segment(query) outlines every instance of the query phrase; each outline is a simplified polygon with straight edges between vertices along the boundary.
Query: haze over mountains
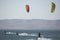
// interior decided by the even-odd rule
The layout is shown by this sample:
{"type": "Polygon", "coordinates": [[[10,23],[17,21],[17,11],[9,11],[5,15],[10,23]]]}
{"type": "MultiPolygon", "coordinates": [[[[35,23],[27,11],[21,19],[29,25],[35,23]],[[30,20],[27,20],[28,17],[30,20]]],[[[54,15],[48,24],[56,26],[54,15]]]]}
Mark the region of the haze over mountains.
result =
{"type": "Polygon", "coordinates": [[[10,29],[14,30],[16,29],[19,30],[60,30],[60,20],[44,20],[40,19],[42,20],[38,19],[27,20],[19,19],[10,19],[6,20],[0,20],[0,29],[2,30],[7,29],[12,30],[10,29]]]}

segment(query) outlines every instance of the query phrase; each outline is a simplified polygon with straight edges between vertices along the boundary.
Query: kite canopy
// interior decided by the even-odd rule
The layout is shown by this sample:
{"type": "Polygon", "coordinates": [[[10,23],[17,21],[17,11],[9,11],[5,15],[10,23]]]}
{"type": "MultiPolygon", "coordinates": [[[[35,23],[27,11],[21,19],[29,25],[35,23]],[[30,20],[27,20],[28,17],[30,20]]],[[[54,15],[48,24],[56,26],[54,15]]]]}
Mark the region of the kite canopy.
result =
{"type": "Polygon", "coordinates": [[[55,10],[55,6],[56,6],[52,1],[51,4],[51,12],[52,14],[55,10]]]}
{"type": "Polygon", "coordinates": [[[25,7],[27,12],[31,11],[30,10],[30,9],[29,5],[25,5],[27,6],[25,7]]]}

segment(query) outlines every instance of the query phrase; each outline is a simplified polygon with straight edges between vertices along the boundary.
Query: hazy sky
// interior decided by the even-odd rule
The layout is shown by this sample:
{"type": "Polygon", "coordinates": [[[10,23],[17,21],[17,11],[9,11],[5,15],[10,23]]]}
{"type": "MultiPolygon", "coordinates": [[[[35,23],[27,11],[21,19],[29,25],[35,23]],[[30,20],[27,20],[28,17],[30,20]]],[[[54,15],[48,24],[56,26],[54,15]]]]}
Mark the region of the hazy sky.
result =
{"type": "Polygon", "coordinates": [[[46,19],[53,20],[60,19],[60,0],[0,0],[0,19],[46,19]],[[50,12],[50,8],[51,2],[54,2],[56,5],[56,9],[54,13],[52,13],[50,12]],[[30,12],[28,13],[26,12],[25,7],[26,4],[30,5],[30,12]]]}
{"type": "Polygon", "coordinates": [[[0,29],[6,29],[6,30],[8,29],[12,30],[10,29],[14,30],[12,29],[23,30],[60,30],[60,21],[59,20],[55,21],[57,20],[41,20],[37,19],[29,20],[18,20],[20,19],[16,20],[18,19],[14,20],[16,19],[12,19],[10,20],[0,20],[0,29]]]}

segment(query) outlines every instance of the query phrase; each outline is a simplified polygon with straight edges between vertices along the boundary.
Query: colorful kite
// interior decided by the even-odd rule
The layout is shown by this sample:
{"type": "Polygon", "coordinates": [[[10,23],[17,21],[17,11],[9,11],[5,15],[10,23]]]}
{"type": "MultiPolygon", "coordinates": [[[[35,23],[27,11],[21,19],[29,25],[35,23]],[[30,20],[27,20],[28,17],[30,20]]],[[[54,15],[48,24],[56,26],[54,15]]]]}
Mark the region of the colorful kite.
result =
{"type": "Polygon", "coordinates": [[[30,10],[30,9],[29,5],[25,5],[27,6],[25,7],[27,12],[31,11],[30,10]]]}
{"type": "Polygon", "coordinates": [[[52,2],[51,3],[51,12],[52,14],[55,10],[56,5],[52,2]]]}

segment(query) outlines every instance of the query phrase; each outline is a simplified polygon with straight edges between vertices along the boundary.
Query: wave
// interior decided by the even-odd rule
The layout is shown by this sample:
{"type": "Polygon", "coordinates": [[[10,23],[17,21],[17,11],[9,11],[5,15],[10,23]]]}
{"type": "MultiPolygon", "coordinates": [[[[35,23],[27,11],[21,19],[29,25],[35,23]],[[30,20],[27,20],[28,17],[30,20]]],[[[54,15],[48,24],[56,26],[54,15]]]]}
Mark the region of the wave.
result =
{"type": "MultiPolygon", "coordinates": [[[[53,39],[45,38],[37,38],[37,39],[38,40],[51,40],[53,39]]],[[[36,40],[36,39],[26,39],[27,40],[36,40]]]]}
{"type": "Polygon", "coordinates": [[[39,35],[35,34],[29,33],[31,34],[27,33],[23,33],[11,32],[5,32],[5,34],[14,34],[20,36],[37,36],[39,35]]]}
{"type": "MultiPolygon", "coordinates": [[[[38,37],[38,35],[33,33],[23,33],[11,32],[5,32],[5,34],[12,34],[20,36],[34,36],[38,37]]],[[[42,34],[41,37],[44,37],[42,34]]]]}
{"type": "Polygon", "coordinates": [[[16,32],[6,32],[6,34],[16,34],[16,32]]]}
{"type": "Polygon", "coordinates": [[[39,35],[35,34],[30,33],[32,34],[24,33],[20,33],[17,35],[22,36],[37,36],[39,35]]]}
{"type": "Polygon", "coordinates": [[[43,38],[38,38],[38,40],[53,40],[49,38],[45,38],[41,37],[43,38]]]}

